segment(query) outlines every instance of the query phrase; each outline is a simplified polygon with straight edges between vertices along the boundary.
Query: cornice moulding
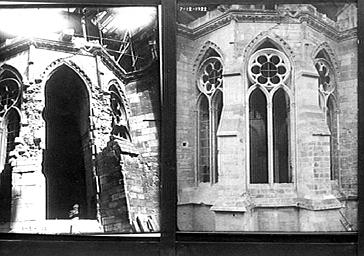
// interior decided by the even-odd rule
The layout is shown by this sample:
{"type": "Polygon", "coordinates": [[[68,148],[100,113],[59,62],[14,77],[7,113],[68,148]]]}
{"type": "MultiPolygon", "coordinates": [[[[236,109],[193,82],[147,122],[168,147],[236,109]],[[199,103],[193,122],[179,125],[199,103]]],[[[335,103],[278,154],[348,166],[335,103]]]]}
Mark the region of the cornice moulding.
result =
{"type": "Polygon", "coordinates": [[[347,29],[342,31],[333,26],[327,21],[322,20],[311,13],[307,11],[303,11],[297,12],[294,16],[285,10],[281,11],[268,11],[234,10],[230,10],[217,17],[215,17],[195,27],[190,27],[186,25],[180,24],[177,25],[177,33],[181,36],[183,36],[193,40],[197,39],[220,28],[229,24],[233,20],[239,23],[266,23],[289,24],[299,24],[306,22],[308,26],[336,41],[349,39],[357,37],[356,28],[347,29]]]}
{"type": "Polygon", "coordinates": [[[104,48],[95,44],[88,50],[78,46],[71,42],[66,42],[44,39],[39,38],[27,39],[21,38],[0,46],[0,63],[7,60],[22,52],[29,50],[30,45],[34,45],[37,49],[43,49],[59,51],[63,52],[72,53],[76,55],[80,55],[93,57],[98,55],[103,63],[121,80],[125,82],[138,79],[142,77],[146,73],[154,66],[155,60],[152,61],[142,69],[137,71],[131,72],[126,72],[107,52],[104,48]]]}

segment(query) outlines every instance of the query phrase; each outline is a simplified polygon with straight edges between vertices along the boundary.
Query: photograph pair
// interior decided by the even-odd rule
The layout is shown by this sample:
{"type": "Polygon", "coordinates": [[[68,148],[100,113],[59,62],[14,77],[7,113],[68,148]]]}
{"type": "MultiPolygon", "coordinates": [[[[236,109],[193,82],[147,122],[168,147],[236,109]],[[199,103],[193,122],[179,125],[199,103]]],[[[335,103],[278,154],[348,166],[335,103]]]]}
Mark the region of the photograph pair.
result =
{"type": "MultiPolygon", "coordinates": [[[[176,231],[192,232],[339,232],[358,231],[358,62],[357,7],[355,3],[332,2],[311,4],[243,4],[177,5],[176,44],[173,48],[176,52],[176,98],[175,125],[177,200],[176,231]]],[[[101,6],[20,8],[9,6],[0,10],[0,231],[6,233],[51,234],[100,234],[161,233],[161,195],[164,182],[161,178],[164,128],[163,110],[169,109],[162,100],[166,73],[163,67],[162,43],[163,13],[161,7],[107,7],[101,6]]]]}

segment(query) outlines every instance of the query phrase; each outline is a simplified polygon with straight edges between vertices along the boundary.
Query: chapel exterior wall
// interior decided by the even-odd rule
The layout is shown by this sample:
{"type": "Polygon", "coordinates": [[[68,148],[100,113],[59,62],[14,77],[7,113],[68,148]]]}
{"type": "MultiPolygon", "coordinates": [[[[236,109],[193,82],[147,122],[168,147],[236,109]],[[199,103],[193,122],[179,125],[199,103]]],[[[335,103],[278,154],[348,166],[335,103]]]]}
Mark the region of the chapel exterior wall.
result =
{"type": "MultiPolygon", "coordinates": [[[[312,20],[290,20],[277,23],[278,18],[266,19],[262,22],[245,20],[239,23],[239,15],[224,23],[228,16],[215,11],[187,25],[181,25],[177,40],[177,156],[179,213],[178,223],[181,230],[200,230],[201,226],[194,214],[196,208],[210,206],[215,215],[215,230],[227,231],[246,230],[281,230],[283,220],[285,231],[331,231],[344,229],[340,222],[341,210],[355,228],[356,222],[355,200],[357,193],[357,51],[355,32],[351,35],[352,22],[341,21],[340,30],[348,32],[341,37],[334,37],[328,33],[321,31],[312,20]],[[292,183],[262,184],[248,184],[246,116],[248,83],[245,65],[256,47],[267,38],[271,39],[279,49],[285,53],[290,60],[293,68],[289,84],[292,95],[291,102],[291,123],[292,183]],[[216,50],[221,56],[224,68],[223,77],[223,109],[217,135],[218,139],[218,171],[219,181],[215,184],[198,183],[196,176],[196,141],[197,103],[196,71],[208,46],[216,50]],[[339,115],[339,156],[341,178],[337,180],[330,180],[330,132],[325,119],[325,115],[319,105],[318,84],[318,75],[314,65],[314,58],[320,49],[324,49],[329,55],[329,60],[335,68],[339,115]],[[211,30],[206,29],[210,21],[218,20],[219,15],[223,18],[211,30]],[[274,222],[263,221],[277,215],[281,216],[274,222]],[[248,222],[249,217],[256,221],[248,222]],[[296,214],[286,214],[292,211],[296,214]]],[[[334,22],[316,13],[331,28],[334,22]]]]}

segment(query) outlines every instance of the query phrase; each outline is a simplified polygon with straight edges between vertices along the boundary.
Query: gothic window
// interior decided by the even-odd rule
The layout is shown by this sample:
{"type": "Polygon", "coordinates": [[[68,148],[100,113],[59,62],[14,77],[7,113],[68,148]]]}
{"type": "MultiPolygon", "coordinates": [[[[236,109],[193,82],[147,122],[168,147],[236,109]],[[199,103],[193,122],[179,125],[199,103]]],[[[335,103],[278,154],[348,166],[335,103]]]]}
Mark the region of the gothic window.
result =
{"type": "Polygon", "coordinates": [[[336,88],[335,77],[333,69],[331,65],[327,60],[328,59],[324,51],[320,51],[317,55],[315,61],[315,66],[319,76],[318,81],[318,89],[319,105],[325,115],[326,120],[330,133],[330,173],[331,179],[337,179],[338,177],[338,123],[338,114],[336,100],[336,88]]]}
{"type": "Polygon", "coordinates": [[[18,107],[21,90],[21,84],[18,77],[11,71],[6,69],[2,69],[4,70],[0,70],[0,117],[1,121],[0,130],[0,173],[4,168],[5,162],[7,157],[7,153],[11,150],[11,145],[15,138],[14,136],[18,131],[18,129],[14,128],[17,122],[19,122],[19,115],[15,109],[18,107]]]}
{"type": "Polygon", "coordinates": [[[219,57],[213,56],[205,59],[201,65],[198,74],[198,79],[197,86],[200,94],[197,106],[198,110],[197,126],[198,128],[197,135],[198,155],[197,159],[198,163],[198,182],[216,183],[218,179],[217,142],[217,131],[220,121],[223,104],[222,92],[223,84],[222,76],[223,68],[222,63],[219,57]]]}
{"type": "Polygon", "coordinates": [[[276,49],[272,48],[264,48],[257,51],[251,56],[248,64],[249,86],[248,92],[249,112],[249,169],[250,183],[291,183],[291,171],[290,132],[290,87],[289,89],[290,64],[288,59],[283,53],[276,49]]]}
{"type": "Polygon", "coordinates": [[[209,158],[210,152],[210,142],[209,133],[210,135],[209,128],[209,105],[208,100],[206,96],[202,95],[199,102],[198,109],[198,127],[199,159],[198,158],[199,180],[201,182],[210,182],[210,156],[209,158]]]}
{"type": "Polygon", "coordinates": [[[19,113],[21,89],[21,78],[11,70],[6,67],[0,67],[0,209],[1,207],[0,216],[0,222],[8,222],[11,218],[11,186],[12,168],[10,164],[11,151],[15,150],[15,139],[19,136],[20,126],[20,117],[19,113]]]}
{"type": "Polygon", "coordinates": [[[131,140],[128,126],[127,115],[121,91],[118,87],[116,83],[112,83],[109,88],[110,96],[110,104],[112,116],[112,129],[111,133],[115,136],[125,139],[130,141],[131,140]]]}
{"type": "Polygon", "coordinates": [[[9,108],[15,105],[19,99],[20,93],[21,88],[20,83],[15,77],[11,76],[10,77],[10,72],[5,71],[0,77],[0,116],[3,116],[9,108]],[[9,73],[8,75],[5,73],[9,73]]]}

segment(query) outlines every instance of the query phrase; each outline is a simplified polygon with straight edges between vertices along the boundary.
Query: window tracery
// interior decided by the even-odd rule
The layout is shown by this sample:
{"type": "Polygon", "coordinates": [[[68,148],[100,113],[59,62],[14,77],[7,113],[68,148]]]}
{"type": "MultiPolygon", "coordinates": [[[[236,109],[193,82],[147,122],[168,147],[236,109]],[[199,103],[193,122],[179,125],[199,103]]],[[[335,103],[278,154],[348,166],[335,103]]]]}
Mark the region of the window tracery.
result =
{"type": "Polygon", "coordinates": [[[200,69],[200,80],[198,84],[199,90],[204,94],[212,96],[217,89],[221,87],[222,87],[222,73],[223,71],[222,64],[219,58],[215,57],[211,57],[207,59],[206,59],[200,69]]]}
{"type": "Polygon", "coordinates": [[[116,84],[112,84],[109,88],[110,96],[110,103],[112,118],[112,129],[111,133],[114,135],[119,137],[130,141],[131,139],[130,137],[129,128],[126,110],[124,105],[124,101],[121,95],[120,89],[118,89],[116,84]]]}
{"type": "Polygon", "coordinates": [[[319,84],[318,86],[319,94],[319,104],[321,108],[325,108],[327,99],[328,98],[330,94],[334,93],[335,87],[335,79],[333,70],[327,60],[323,58],[319,58],[317,59],[316,60],[315,67],[317,71],[319,76],[318,80],[319,84]]]}
{"type": "Polygon", "coordinates": [[[20,118],[19,111],[21,90],[22,88],[20,78],[10,69],[6,67],[0,69],[0,174],[4,169],[9,160],[9,152],[13,150],[15,146],[14,142],[19,133],[20,125],[20,118]]]}
{"type": "Polygon", "coordinates": [[[223,104],[222,90],[223,86],[223,66],[220,58],[215,56],[210,56],[203,61],[198,71],[197,86],[200,93],[197,106],[198,110],[197,120],[198,124],[197,138],[198,150],[197,162],[198,176],[197,178],[199,182],[205,182],[216,183],[218,179],[217,144],[217,131],[220,121],[223,104]]]}
{"type": "Polygon", "coordinates": [[[274,49],[264,49],[258,51],[252,55],[250,59],[248,71],[252,84],[250,85],[257,84],[264,86],[268,89],[270,89],[287,81],[290,70],[289,62],[286,56],[274,49]]]}
{"type": "Polygon", "coordinates": [[[278,50],[273,48],[263,48],[252,54],[248,63],[248,76],[249,80],[248,99],[248,107],[249,122],[248,126],[249,154],[249,167],[250,183],[289,183],[292,179],[291,167],[290,134],[290,105],[292,101],[290,97],[289,81],[291,70],[290,62],[286,56],[278,50]]]}
{"type": "Polygon", "coordinates": [[[8,109],[9,109],[16,104],[20,95],[21,85],[20,87],[20,82],[14,78],[10,78],[8,77],[2,78],[0,75],[0,116],[4,116],[4,115],[8,109]]]}
{"type": "Polygon", "coordinates": [[[338,122],[339,118],[338,113],[338,109],[336,101],[336,82],[335,73],[330,62],[325,58],[325,51],[321,50],[316,57],[315,62],[315,67],[317,71],[318,75],[318,94],[319,106],[324,113],[326,122],[328,126],[330,133],[330,167],[331,179],[337,179],[339,175],[338,172],[339,172],[338,141],[338,122]]]}

